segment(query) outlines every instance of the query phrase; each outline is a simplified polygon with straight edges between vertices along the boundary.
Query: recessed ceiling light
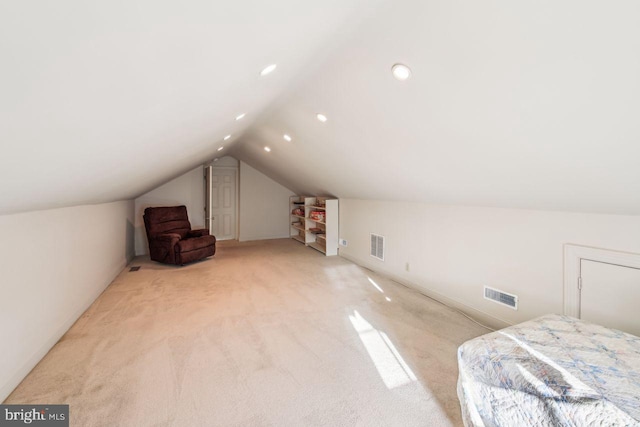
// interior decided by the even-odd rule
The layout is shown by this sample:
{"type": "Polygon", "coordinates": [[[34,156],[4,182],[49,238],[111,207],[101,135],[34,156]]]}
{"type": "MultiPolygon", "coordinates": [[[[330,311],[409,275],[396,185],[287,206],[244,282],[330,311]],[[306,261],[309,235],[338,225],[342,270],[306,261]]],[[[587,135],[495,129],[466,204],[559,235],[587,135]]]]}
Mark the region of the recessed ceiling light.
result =
{"type": "Polygon", "coordinates": [[[222,146],[218,148],[217,151],[220,151],[224,149],[224,147],[222,146]]]}
{"type": "Polygon", "coordinates": [[[230,139],[231,137],[230,133],[228,136],[227,134],[224,138],[224,141],[226,141],[230,139]]]}
{"type": "Polygon", "coordinates": [[[292,141],[291,135],[290,137],[288,134],[284,134],[283,138],[287,141],[290,142],[292,141]]]}
{"type": "Polygon", "coordinates": [[[403,64],[398,63],[393,65],[392,70],[393,75],[396,79],[400,81],[404,81],[410,78],[411,76],[411,71],[409,67],[403,64]]]}
{"type": "Polygon", "coordinates": [[[327,121],[327,117],[325,115],[318,113],[317,115],[317,119],[322,122],[323,122],[323,123],[327,121]]]}
{"type": "Polygon", "coordinates": [[[265,76],[269,74],[275,70],[277,66],[277,64],[270,64],[261,71],[260,74],[261,76],[265,76]]]}
{"type": "Polygon", "coordinates": [[[240,120],[246,116],[246,113],[242,113],[237,116],[235,118],[236,121],[240,120]]]}
{"type": "Polygon", "coordinates": [[[267,146],[265,146],[264,149],[266,152],[270,152],[272,150],[267,146]]]}

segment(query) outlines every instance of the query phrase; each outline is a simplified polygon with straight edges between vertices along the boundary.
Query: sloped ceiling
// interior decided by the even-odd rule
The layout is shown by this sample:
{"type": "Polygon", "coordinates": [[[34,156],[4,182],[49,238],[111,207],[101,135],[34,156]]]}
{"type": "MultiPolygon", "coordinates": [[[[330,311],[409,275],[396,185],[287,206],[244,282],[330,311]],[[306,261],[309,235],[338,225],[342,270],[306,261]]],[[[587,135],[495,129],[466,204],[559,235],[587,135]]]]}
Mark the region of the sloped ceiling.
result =
{"type": "Polygon", "coordinates": [[[633,1],[486,1],[456,0],[389,2],[365,20],[314,73],[283,96],[242,136],[242,143],[234,147],[234,155],[301,194],[328,193],[340,197],[415,201],[438,203],[629,214],[640,214],[640,25],[640,3],[633,1]],[[391,68],[396,61],[410,66],[413,72],[411,79],[401,83],[392,77],[391,68]],[[316,113],[323,113],[330,119],[324,124],[316,120],[316,113]],[[294,139],[289,143],[282,138],[285,132],[294,139]],[[266,154],[264,145],[273,150],[266,154]]]}
{"type": "Polygon", "coordinates": [[[0,213],[5,213],[133,198],[213,157],[227,133],[234,136],[225,143],[227,150],[268,104],[322,58],[324,51],[359,14],[360,9],[372,3],[361,0],[324,0],[320,3],[295,0],[242,0],[224,1],[200,0],[52,1],[0,1],[0,213]],[[261,79],[259,72],[270,63],[278,63],[277,73],[261,79]],[[242,112],[247,116],[239,122],[233,119],[242,112]]]}
{"type": "Polygon", "coordinates": [[[99,2],[43,1],[0,3],[0,145],[0,213],[111,201],[135,197],[217,155],[233,155],[297,192],[345,197],[628,214],[640,214],[640,26],[638,1],[454,1],[272,0],[197,1],[141,0],[99,2]],[[394,80],[389,69],[396,61],[409,65],[414,73],[406,83],[394,80]],[[260,69],[273,62],[279,68],[268,77],[259,77],[260,69]],[[315,119],[316,112],[328,115],[324,125],[315,119]],[[239,122],[233,118],[242,111],[248,115],[239,122]],[[282,138],[284,132],[292,136],[291,143],[282,138]]]}

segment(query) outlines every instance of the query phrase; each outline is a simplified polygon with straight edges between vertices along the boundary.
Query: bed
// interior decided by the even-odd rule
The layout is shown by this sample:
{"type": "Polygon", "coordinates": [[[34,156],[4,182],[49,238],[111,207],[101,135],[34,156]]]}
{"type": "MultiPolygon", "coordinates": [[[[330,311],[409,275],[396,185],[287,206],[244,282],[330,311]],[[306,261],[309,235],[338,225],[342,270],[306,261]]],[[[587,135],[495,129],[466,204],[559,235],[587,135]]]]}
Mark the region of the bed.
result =
{"type": "Polygon", "coordinates": [[[482,336],[464,343],[458,350],[459,377],[458,392],[465,426],[640,426],[640,338],[629,334],[566,316],[549,315],[482,336]]]}

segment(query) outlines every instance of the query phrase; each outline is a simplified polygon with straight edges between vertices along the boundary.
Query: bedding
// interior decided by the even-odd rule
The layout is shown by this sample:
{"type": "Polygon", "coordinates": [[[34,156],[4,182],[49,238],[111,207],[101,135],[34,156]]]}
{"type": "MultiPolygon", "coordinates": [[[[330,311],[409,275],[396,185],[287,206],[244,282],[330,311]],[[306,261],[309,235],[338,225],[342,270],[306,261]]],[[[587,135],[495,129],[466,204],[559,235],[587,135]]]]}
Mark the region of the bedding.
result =
{"type": "Polygon", "coordinates": [[[566,316],[548,315],[540,318],[482,336],[464,343],[458,350],[459,377],[458,392],[465,426],[640,426],[640,338],[629,334],[566,316]]]}

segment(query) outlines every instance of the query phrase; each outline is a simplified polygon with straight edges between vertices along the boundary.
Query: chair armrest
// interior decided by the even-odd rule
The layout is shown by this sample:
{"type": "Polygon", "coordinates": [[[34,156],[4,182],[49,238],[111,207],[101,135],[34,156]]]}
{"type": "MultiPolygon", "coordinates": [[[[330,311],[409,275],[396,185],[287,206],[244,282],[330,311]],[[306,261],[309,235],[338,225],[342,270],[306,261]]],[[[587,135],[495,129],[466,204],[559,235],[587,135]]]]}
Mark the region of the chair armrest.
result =
{"type": "Polygon", "coordinates": [[[180,239],[181,241],[181,236],[179,234],[175,233],[168,233],[164,234],[160,234],[155,236],[154,239],[157,240],[170,243],[174,246],[180,239]]]}
{"type": "Polygon", "coordinates": [[[209,230],[207,229],[194,229],[196,230],[191,230],[187,233],[187,237],[200,237],[209,235],[209,230]]]}

